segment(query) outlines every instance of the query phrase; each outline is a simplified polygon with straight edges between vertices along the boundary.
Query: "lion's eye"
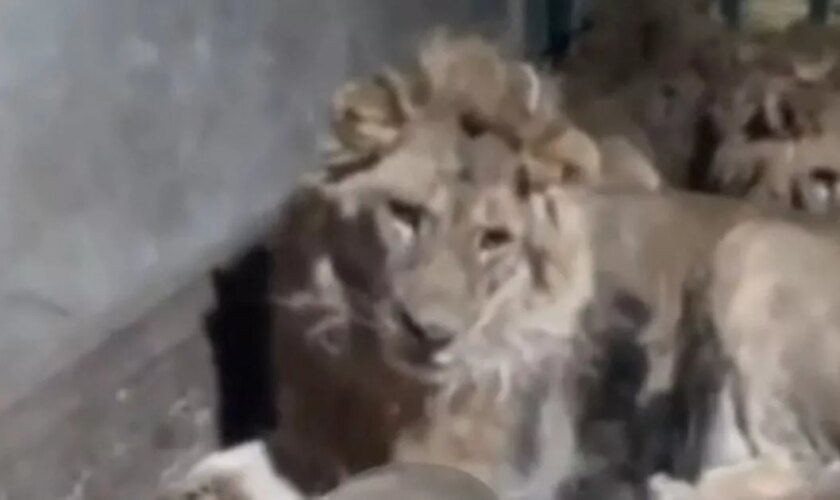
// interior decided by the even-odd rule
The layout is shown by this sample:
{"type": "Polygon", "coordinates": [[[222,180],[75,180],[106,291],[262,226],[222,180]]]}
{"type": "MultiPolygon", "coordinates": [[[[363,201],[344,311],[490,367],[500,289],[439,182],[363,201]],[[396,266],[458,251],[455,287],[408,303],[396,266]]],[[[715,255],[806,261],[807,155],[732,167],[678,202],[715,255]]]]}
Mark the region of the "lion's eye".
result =
{"type": "Polygon", "coordinates": [[[423,216],[423,210],[420,206],[402,201],[393,199],[388,202],[388,208],[393,217],[403,224],[409,227],[413,230],[416,230],[419,226],[423,216]]]}
{"type": "Polygon", "coordinates": [[[510,243],[513,239],[511,233],[506,228],[498,227],[485,229],[481,234],[478,241],[479,249],[485,251],[491,251],[502,247],[510,243]]]}

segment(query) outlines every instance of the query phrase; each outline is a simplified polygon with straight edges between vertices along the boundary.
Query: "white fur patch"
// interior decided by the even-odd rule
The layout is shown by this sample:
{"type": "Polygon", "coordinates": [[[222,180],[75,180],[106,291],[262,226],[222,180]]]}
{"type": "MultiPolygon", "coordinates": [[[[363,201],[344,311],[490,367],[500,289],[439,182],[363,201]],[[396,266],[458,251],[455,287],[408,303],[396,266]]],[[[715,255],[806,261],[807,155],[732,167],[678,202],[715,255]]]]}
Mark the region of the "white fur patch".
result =
{"type": "Polygon", "coordinates": [[[741,433],[737,422],[735,405],[733,398],[732,389],[728,384],[719,396],[718,409],[714,417],[708,436],[708,450],[703,458],[703,469],[722,467],[748,460],[752,457],[746,438],[741,433]]]}
{"type": "Polygon", "coordinates": [[[541,86],[540,79],[535,70],[530,64],[522,64],[522,68],[528,80],[529,84],[527,103],[527,108],[530,113],[536,113],[541,95],[541,86]]]}
{"type": "Polygon", "coordinates": [[[253,441],[231,449],[214,453],[208,456],[196,465],[188,474],[184,481],[162,497],[168,500],[196,499],[205,500],[301,500],[305,497],[286,479],[277,475],[274,471],[265,446],[262,442],[253,441]]]}
{"type": "Polygon", "coordinates": [[[649,482],[652,498],[655,500],[692,500],[696,498],[696,494],[694,489],[691,484],[671,477],[664,474],[655,474],[649,482]]]}

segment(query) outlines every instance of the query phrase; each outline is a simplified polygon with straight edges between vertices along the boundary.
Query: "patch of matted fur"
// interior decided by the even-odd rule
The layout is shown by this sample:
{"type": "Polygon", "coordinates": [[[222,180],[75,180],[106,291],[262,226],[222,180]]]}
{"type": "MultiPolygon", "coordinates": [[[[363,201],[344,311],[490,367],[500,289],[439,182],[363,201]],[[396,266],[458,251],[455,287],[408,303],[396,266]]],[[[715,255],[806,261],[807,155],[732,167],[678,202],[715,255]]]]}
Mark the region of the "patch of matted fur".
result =
{"type": "Polygon", "coordinates": [[[332,262],[328,256],[322,256],[313,264],[313,275],[310,287],[296,291],[288,295],[273,295],[270,299],[270,303],[297,313],[314,313],[317,317],[305,334],[310,342],[322,348],[331,355],[337,355],[347,348],[347,339],[344,335],[336,334],[349,324],[376,329],[388,324],[389,318],[382,310],[385,304],[364,290],[358,289],[347,283],[343,283],[336,275],[332,262]],[[353,307],[354,302],[364,307],[353,307]],[[367,314],[363,313],[363,309],[371,312],[367,314]]]}

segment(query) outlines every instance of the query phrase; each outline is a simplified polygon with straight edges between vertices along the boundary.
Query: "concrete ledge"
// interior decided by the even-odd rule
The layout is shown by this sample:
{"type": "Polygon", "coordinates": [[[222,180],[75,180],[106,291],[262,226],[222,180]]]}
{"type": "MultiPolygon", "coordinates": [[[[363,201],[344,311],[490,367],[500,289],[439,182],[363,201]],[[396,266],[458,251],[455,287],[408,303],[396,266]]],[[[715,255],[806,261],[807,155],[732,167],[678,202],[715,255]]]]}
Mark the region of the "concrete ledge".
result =
{"type": "Polygon", "coordinates": [[[107,341],[49,380],[0,416],[0,498],[36,500],[77,499],[81,500],[152,499],[158,484],[173,474],[179,474],[198,457],[215,445],[215,384],[210,351],[203,334],[202,317],[213,301],[209,280],[199,280],[185,287],[169,300],[129,327],[113,333],[107,341]]]}

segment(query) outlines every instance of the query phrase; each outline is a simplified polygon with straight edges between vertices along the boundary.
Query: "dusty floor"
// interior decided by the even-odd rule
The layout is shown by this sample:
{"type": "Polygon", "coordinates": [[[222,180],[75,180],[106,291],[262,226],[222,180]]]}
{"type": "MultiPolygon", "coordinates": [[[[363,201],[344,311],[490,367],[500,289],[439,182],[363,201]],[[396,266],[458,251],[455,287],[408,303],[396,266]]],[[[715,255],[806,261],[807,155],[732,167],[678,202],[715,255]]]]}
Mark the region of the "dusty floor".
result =
{"type": "Polygon", "coordinates": [[[202,316],[211,301],[210,283],[204,281],[186,288],[137,324],[112,334],[110,339],[76,365],[0,416],[0,500],[148,500],[153,497],[158,484],[184,471],[198,457],[212,447],[215,440],[215,384],[210,349],[203,333],[202,316]]]}

